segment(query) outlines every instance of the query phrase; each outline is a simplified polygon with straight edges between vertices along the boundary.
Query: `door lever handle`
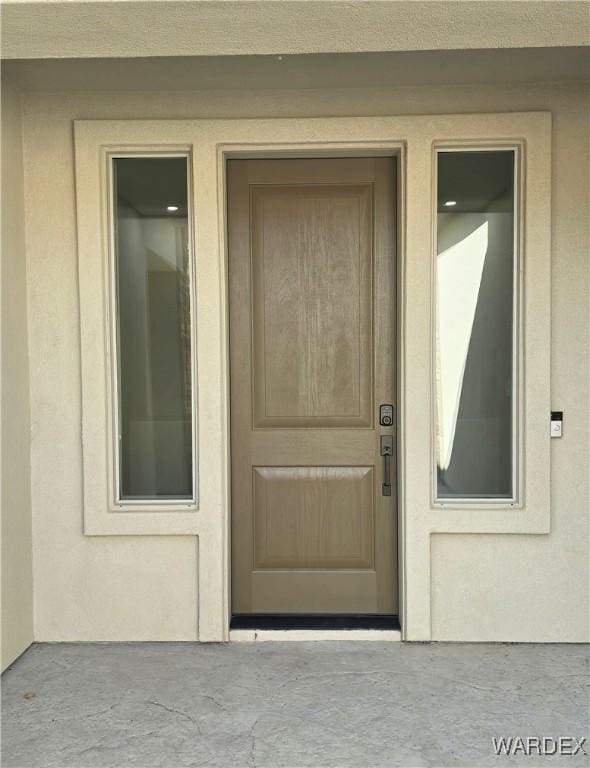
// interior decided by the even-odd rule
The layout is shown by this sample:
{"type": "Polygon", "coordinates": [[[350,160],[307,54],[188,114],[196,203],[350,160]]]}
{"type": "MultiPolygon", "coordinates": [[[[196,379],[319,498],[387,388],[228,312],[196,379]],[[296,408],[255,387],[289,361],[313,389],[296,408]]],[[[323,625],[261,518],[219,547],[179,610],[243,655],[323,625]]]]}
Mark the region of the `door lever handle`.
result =
{"type": "Polygon", "coordinates": [[[380,438],[380,454],[384,459],[384,473],[382,487],[382,496],[391,496],[390,464],[391,458],[393,454],[393,435],[382,435],[380,438]]]}

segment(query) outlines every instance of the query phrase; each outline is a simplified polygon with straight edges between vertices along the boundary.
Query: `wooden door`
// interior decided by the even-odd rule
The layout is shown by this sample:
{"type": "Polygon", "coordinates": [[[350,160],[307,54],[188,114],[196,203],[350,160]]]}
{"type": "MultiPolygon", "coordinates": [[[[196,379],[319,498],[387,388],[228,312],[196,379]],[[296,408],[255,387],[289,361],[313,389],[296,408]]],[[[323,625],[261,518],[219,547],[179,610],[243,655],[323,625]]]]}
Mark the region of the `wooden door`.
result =
{"type": "Polygon", "coordinates": [[[342,159],[230,160],[227,165],[230,310],[232,522],[232,614],[264,613],[329,614],[397,614],[396,499],[395,460],[391,461],[391,496],[383,495],[384,460],[380,454],[380,436],[394,434],[394,427],[379,426],[379,405],[395,403],[395,160],[391,158],[350,158],[342,159]]]}

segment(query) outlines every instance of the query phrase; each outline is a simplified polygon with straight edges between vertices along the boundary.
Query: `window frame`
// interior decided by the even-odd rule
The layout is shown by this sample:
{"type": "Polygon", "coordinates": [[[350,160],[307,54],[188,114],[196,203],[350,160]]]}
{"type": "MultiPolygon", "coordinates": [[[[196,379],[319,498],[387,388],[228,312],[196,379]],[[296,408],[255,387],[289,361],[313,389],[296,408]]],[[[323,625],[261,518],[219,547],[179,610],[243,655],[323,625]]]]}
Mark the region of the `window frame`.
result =
{"type": "Polygon", "coordinates": [[[140,151],[109,150],[105,154],[107,166],[106,205],[108,281],[107,298],[107,320],[109,328],[108,378],[110,383],[108,403],[109,457],[109,496],[114,509],[119,512],[130,510],[143,509],[160,511],[197,508],[199,498],[198,493],[197,390],[197,352],[195,343],[196,327],[194,256],[194,213],[190,150],[177,152],[163,151],[140,151]],[[114,161],[118,159],[129,159],[134,157],[159,159],[182,158],[186,160],[188,274],[189,286],[189,313],[191,369],[191,412],[192,496],[185,499],[163,498],[121,499],[121,474],[120,429],[121,411],[119,399],[120,356],[119,341],[119,297],[117,289],[117,261],[115,204],[116,206],[114,161]]]}
{"type": "Polygon", "coordinates": [[[524,453],[523,446],[524,393],[523,350],[524,344],[523,301],[524,279],[524,183],[524,141],[434,141],[432,147],[432,165],[431,240],[432,244],[431,263],[431,432],[431,506],[436,509],[501,509],[522,508],[524,504],[523,493],[524,453]],[[512,390],[511,413],[512,453],[511,459],[512,481],[512,493],[510,497],[467,496],[463,497],[438,497],[438,473],[437,438],[438,418],[436,377],[437,363],[436,335],[438,223],[438,156],[444,153],[473,152],[493,152],[510,151],[514,152],[513,177],[513,261],[512,330],[512,390]]]}
{"type": "Polygon", "coordinates": [[[111,508],[114,512],[143,511],[154,511],[159,512],[196,510],[198,506],[198,441],[197,418],[198,413],[197,388],[196,313],[194,211],[192,169],[192,153],[190,149],[177,151],[169,150],[142,150],[108,149],[104,155],[106,163],[106,199],[105,203],[107,235],[106,240],[108,282],[107,295],[108,351],[107,357],[108,397],[108,438],[109,470],[108,485],[111,508]],[[185,499],[159,498],[121,499],[120,420],[119,381],[120,370],[119,319],[119,300],[117,286],[116,218],[115,213],[116,201],[114,163],[115,159],[127,159],[136,157],[149,159],[182,158],[186,159],[189,305],[189,313],[191,369],[191,410],[192,496],[185,499]]]}

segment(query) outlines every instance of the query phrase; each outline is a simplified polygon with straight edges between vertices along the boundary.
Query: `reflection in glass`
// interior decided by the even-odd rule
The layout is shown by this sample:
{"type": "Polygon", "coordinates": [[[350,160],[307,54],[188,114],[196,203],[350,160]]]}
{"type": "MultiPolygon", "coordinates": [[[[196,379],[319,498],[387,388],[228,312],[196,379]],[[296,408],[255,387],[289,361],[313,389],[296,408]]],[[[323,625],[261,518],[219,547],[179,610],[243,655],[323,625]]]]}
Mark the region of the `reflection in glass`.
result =
{"type": "Polygon", "coordinates": [[[513,402],[514,246],[514,172],[515,156],[513,151],[481,151],[442,152],[438,153],[436,288],[437,497],[441,500],[467,498],[504,499],[513,497],[513,402]]]}
{"type": "Polygon", "coordinates": [[[187,157],[164,158],[128,157],[113,158],[115,259],[117,302],[117,362],[119,454],[119,495],[121,500],[160,500],[191,499],[193,495],[191,343],[187,191],[187,157]]]}

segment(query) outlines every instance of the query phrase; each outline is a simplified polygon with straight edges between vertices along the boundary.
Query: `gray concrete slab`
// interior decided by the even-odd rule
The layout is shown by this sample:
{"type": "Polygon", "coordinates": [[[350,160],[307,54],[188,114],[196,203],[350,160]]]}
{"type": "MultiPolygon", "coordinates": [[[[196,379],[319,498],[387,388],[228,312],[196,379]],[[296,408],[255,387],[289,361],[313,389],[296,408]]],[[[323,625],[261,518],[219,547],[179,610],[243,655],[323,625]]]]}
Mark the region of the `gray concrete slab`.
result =
{"type": "Polygon", "coordinates": [[[420,766],[588,766],[589,756],[495,756],[492,737],[589,737],[587,675],[588,647],[576,645],[422,644],[356,642],[288,643],[210,644],[174,643],[36,644],[4,674],[2,689],[2,767],[7,768],[125,768],[243,767],[384,768],[420,766]]]}

